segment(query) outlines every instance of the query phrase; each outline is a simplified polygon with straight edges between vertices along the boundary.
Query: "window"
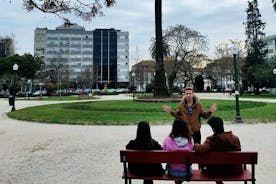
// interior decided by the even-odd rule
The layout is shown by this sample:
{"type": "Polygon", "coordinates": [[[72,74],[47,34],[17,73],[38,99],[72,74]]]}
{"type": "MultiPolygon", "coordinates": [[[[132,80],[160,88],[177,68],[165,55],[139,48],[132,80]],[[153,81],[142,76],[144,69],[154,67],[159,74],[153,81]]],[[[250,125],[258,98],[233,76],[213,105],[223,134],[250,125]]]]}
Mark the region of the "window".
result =
{"type": "Polygon", "coordinates": [[[269,53],[273,53],[273,49],[269,49],[268,52],[269,53]]]}

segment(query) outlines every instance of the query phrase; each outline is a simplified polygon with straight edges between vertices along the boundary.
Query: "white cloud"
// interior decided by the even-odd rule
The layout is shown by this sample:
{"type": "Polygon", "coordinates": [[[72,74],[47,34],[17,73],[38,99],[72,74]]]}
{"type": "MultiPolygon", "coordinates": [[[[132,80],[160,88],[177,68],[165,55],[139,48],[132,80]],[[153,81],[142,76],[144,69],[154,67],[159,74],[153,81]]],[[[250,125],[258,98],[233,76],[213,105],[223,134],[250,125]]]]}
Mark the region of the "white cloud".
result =
{"type": "MultiPolygon", "coordinates": [[[[247,0],[198,0],[182,1],[163,0],[163,29],[176,24],[181,24],[200,32],[204,35],[208,36],[209,42],[209,53],[211,56],[215,46],[230,39],[236,39],[241,40],[245,38],[245,28],[243,24],[246,20],[246,16],[247,0]]],[[[106,16],[94,18],[91,22],[86,22],[71,16],[71,20],[79,25],[84,26],[86,30],[91,30],[97,28],[111,28],[120,29],[124,31],[128,31],[130,35],[130,59],[132,64],[136,62],[137,52],[140,59],[150,59],[148,48],[150,44],[150,40],[154,35],[155,31],[154,18],[154,1],[144,0],[140,0],[135,2],[131,0],[119,0],[115,6],[111,8],[104,8],[103,12],[106,16]]],[[[62,24],[62,20],[55,16],[35,11],[27,13],[22,6],[22,0],[13,0],[10,4],[8,0],[4,0],[1,4],[0,11],[0,36],[4,36],[14,34],[17,45],[17,52],[21,54],[28,52],[33,53],[33,41],[34,29],[37,27],[46,27],[53,29],[62,24]]],[[[276,34],[276,14],[273,10],[271,1],[263,0],[259,0],[259,8],[262,15],[262,19],[266,24],[265,32],[269,35],[276,34]]]]}

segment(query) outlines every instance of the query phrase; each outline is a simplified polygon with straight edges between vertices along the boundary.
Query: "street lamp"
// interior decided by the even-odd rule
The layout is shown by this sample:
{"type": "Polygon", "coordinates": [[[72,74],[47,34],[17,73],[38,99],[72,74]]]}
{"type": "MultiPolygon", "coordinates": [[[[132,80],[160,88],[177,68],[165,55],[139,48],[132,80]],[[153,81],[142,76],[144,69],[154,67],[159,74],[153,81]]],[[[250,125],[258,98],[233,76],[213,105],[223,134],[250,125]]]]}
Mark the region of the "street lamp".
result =
{"type": "Polygon", "coordinates": [[[13,89],[13,99],[12,97],[13,102],[11,111],[15,111],[15,102],[16,88],[16,73],[19,67],[17,64],[14,64],[13,67],[14,74],[13,89]]]}
{"type": "Polygon", "coordinates": [[[243,122],[242,121],[240,114],[239,99],[239,82],[238,78],[237,63],[238,48],[235,45],[232,49],[233,59],[234,65],[235,81],[235,92],[236,108],[236,116],[235,121],[239,123],[243,122]]]}
{"type": "Polygon", "coordinates": [[[276,75],[276,68],[273,69],[273,74],[276,75]]]}
{"type": "Polygon", "coordinates": [[[132,91],[133,89],[132,93],[133,91],[133,102],[134,100],[134,89],[135,91],[134,82],[135,74],[136,73],[132,72],[132,79],[133,83],[132,87],[133,85],[132,91]]]}

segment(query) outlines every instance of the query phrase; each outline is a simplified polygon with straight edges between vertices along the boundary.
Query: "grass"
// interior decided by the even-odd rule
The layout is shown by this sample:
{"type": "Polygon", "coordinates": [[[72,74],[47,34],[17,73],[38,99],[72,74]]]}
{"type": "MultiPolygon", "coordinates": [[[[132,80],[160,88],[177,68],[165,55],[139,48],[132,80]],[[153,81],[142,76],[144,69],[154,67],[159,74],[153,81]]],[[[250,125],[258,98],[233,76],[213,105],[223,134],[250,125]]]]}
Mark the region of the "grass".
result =
{"type": "MultiPolygon", "coordinates": [[[[135,124],[143,119],[153,124],[166,124],[172,122],[173,118],[171,115],[163,111],[162,106],[166,104],[176,109],[178,102],[163,103],[151,102],[138,102],[130,100],[122,100],[120,101],[110,101],[88,102],[81,102],[57,104],[32,107],[27,108],[8,113],[8,116],[15,119],[39,122],[47,123],[70,124],[95,125],[126,125],[135,124]]],[[[249,122],[267,122],[276,121],[276,113],[275,115],[276,104],[270,103],[258,102],[240,101],[240,107],[241,115],[244,121],[249,122]]],[[[201,100],[201,102],[206,109],[214,102],[218,104],[218,110],[214,114],[221,117],[226,121],[232,121],[235,117],[235,101],[221,100],[201,100]]]]}
{"type": "Polygon", "coordinates": [[[271,94],[267,93],[261,93],[260,95],[248,94],[244,94],[239,97],[243,98],[269,98],[276,99],[276,95],[271,94]]]}

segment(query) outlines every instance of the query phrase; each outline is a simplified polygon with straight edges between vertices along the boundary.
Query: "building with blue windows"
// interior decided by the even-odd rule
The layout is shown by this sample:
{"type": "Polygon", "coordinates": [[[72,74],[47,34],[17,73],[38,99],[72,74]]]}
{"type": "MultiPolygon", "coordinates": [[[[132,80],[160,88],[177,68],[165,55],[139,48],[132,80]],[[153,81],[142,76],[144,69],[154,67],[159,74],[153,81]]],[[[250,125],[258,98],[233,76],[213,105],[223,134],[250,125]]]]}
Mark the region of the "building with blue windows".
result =
{"type": "Polygon", "coordinates": [[[42,57],[45,63],[45,69],[48,75],[48,79],[54,82],[58,82],[62,84],[76,83],[83,88],[97,88],[102,89],[104,85],[110,88],[124,88],[128,86],[129,80],[129,36],[128,32],[113,29],[98,29],[87,31],[79,25],[67,22],[53,30],[50,30],[46,28],[36,28],[34,35],[34,55],[42,57]]]}

